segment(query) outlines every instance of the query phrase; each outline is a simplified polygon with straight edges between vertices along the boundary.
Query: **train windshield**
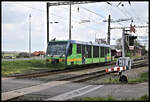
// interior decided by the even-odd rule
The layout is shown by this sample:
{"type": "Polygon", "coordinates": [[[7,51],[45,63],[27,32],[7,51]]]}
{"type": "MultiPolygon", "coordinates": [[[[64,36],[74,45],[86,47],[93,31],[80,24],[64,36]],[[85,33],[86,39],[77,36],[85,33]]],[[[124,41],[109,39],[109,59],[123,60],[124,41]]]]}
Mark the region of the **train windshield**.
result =
{"type": "Polygon", "coordinates": [[[47,54],[51,56],[56,55],[65,55],[66,50],[67,42],[50,42],[48,45],[47,50],[47,54]]]}

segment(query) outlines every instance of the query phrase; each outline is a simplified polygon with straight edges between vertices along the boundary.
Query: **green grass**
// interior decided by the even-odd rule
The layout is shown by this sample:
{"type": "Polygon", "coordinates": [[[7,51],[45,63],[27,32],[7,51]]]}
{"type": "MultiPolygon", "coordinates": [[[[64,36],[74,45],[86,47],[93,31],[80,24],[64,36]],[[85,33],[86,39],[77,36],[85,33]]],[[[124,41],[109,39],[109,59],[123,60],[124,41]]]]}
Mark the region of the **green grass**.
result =
{"type": "Polygon", "coordinates": [[[80,99],[83,101],[115,101],[116,99],[110,96],[106,98],[104,97],[93,97],[91,98],[92,97],[87,97],[80,99]]]}
{"type": "Polygon", "coordinates": [[[2,65],[2,76],[6,76],[11,74],[22,73],[32,72],[33,71],[45,69],[55,70],[56,69],[62,69],[66,67],[66,66],[61,64],[57,65],[53,65],[49,63],[48,63],[44,60],[39,60],[33,59],[35,60],[22,60],[18,61],[20,60],[14,61],[3,61],[1,67],[2,65]]]}
{"type": "Polygon", "coordinates": [[[144,72],[140,73],[140,76],[136,78],[132,78],[128,79],[128,83],[135,83],[144,82],[149,80],[149,73],[147,72],[144,72]]]}
{"type": "Polygon", "coordinates": [[[117,100],[122,101],[148,101],[149,100],[149,96],[145,95],[143,96],[142,96],[138,98],[126,99],[127,98],[123,99],[117,99],[113,97],[109,96],[110,97],[91,97],[93,98],[89,97],[85,97],[81,99],[77,99],[75,100],[86,101],[119,101],[117,100]]]}
{"type": "Polygon", "coordinates": [[[117,78],[113,78],[109,77],[110,78],[104,79],[104,83],[116,84],[120,83],[119,80],[118,76],[117,78]]]}
{"type": "MultiPolygon", "coordinates": [[[[149,80],[149,76],[148,78],[149,74],[148,72],[143,72],[139,74],[139,77],[133,78],[128,78],[128,82],[129,84],[140,83],[144,82],[149,80]]],[[[103,83],[108,84],[108,83],[111,84],[119,84],[122,82],[119,82],[119,77],[112,78],[114,77],[110,77],[105,79],[104,79],[103,83]]]]}

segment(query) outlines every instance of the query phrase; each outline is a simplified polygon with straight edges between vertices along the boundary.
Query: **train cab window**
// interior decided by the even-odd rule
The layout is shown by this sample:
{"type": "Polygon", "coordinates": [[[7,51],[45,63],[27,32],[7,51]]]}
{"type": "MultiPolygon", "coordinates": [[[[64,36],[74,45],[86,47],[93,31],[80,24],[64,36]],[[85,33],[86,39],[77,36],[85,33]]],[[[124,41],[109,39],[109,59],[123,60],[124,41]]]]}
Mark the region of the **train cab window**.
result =
{"type": "Polygon", "coordinates": [[[68,52],[68,55],[71,55],[72,53],[72,44],[70,44],[68,52]]]}
{"type": "Polygon", "coordinates": [[[99,47],[97,46],[93,46],[93,57],[95,58],[99,57],[99,47]]]}
{"type": "Polygon", "coordinates": [[[79,44],[77,44],[77,53],[81,53],[81,45],[79,44]]]}
{"type": "Polygon", "coordinates": [[[89,58],[91,58],[91,46],[89,45],[86,46],[87,56],[89,58]]]}
{"type": "Polygon", "coordinates": [[[104,47],[99,48],[101,49],[101,57],[102,57],[106,56],[103,54],[105,54],[104,49],[104,47]]]}

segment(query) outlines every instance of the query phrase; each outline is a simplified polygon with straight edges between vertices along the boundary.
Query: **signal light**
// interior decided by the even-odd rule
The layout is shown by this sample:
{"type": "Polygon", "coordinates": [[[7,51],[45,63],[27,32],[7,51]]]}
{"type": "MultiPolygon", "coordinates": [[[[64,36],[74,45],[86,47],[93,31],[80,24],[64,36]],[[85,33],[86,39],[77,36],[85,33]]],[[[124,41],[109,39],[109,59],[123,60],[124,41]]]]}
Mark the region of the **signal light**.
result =
{"type": "Polygon", "coordinates": [[[137,36],[129,36],[129,46],[134,46],[134,40],[137,39],[137,36]]]}

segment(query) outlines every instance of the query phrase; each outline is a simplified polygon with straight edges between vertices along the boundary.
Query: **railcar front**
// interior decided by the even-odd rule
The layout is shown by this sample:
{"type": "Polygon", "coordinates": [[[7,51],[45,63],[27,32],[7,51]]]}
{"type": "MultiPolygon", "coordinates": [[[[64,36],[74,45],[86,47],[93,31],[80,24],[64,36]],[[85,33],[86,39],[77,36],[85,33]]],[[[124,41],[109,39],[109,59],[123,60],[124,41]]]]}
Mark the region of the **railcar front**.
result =
{"type": "Polygon", "coordinates": [[[48,44],[47,48],[46,57],[46,61],[51,63],[54,64],[61,64],[59,63],[64,64],[65,64],[66,54],[66,52],[68,41],[50,41],[48,44]]]}

